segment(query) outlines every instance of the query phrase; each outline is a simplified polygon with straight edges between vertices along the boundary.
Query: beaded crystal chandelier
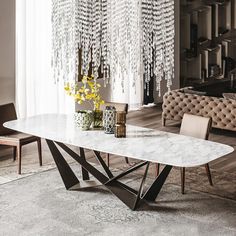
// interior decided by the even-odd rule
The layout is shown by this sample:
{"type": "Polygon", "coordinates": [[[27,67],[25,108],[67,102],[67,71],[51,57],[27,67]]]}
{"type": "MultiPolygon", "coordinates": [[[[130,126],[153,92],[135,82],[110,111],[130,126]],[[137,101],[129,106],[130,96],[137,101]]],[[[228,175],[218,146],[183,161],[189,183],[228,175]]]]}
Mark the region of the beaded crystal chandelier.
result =
{"type": "Polygon", "coordinates": [[[151,77],[155,77],[158,91],[160,92],[160,82],[164,77],[167,81],[167,88],[171,87],[174,70],[174,0],[67,0],[52,0],[52,7],[53,49],[52,64],[54,71],[54,76],[55,80],[60,80],[61,78],[65,81],[71,80],[76,81],[79,74],[88,75],[90,70],[93,75],[97,78],[102,75],[105,85],[109,82],[114,82],[117,74],[122,86],[124,85],[124,80],[129,78],[128,73],[134,74],[131,84],[135,86],[136,81],[142,79],[140,75],[144,73],[145,83],[148,84],[151,77]]]}
{"type": "MultiPolygon", "coordinates": [[[[142,0],[142,15],[143,45],[142,44],[143,51],[144,78],[146,86],[148,86],[150,80],[153,76],[156,80],[156,89],[159,93],[159,97],[161,94],[161,82],[164,77],[167,81],[167,86],[169,90],[172,83],[172,79],[174,75],[174,36],[175,32],[174,23],[174,0],[142,0]]],[[[149,91],[148,87],[146,91],[149,91]]]]}

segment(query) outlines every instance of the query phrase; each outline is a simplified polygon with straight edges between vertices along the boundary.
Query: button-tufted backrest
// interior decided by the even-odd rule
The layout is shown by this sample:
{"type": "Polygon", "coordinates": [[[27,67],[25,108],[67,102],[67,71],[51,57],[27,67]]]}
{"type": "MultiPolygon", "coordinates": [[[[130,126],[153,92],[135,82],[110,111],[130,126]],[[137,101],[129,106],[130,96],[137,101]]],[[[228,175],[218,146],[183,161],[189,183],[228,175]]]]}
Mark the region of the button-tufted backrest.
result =
{"type": "Polygon", "coordinates": [[[128,104],[124,103],[107,102],[104,102],[106,103],[102,105],[101,108],[103,110],[104,110],[106,106],[114,106],[116,109],[116,111],[126,111],[124,112],[128,113],[128,104]]]}
{"type": "Polygon", "coordinates": [[[207,96],[203,96],[192,94],[184,93],[182,88],[179,90],[174,90],[169,92],[164,95],[163,100],[163,111],[162,115],[163,119],[170,120],[175,120],[180,121],[185,113],[206,117],[212,117],[212,127],[223,129],[236,131],[236,101],[231,99],[220,98],[207,96]]]}

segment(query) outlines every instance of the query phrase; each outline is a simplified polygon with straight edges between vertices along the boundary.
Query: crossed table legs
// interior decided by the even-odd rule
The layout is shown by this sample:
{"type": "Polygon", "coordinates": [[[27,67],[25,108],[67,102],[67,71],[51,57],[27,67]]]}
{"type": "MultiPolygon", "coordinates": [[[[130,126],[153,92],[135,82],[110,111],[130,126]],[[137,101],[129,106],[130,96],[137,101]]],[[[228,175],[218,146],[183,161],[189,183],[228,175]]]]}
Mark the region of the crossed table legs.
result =
{"type": "Polygon", "coordinates": [[[88,162],[86,160],[83,148],[80,148],[80,153],[79,155],[72,150],[64,144],[59,142],[55,142],[51,140],[46,140],[62,179],[67,190],[76,190],[77,188],[90,187],[94,186],[98,182],[89,180],[89,173],[95,177],[100,183],[108,189],[132,210],[136,210],[144,201],[154,201],[158,195],[166,179],[172,168],[172,166],[166,165],[165,167],[159,175],[145,192],[143,191],[143,187],[146,179],[150,163],[149,161],[144,161],[133,166],[119,174],[115,176],[113,174],[106,164],[103,160],[98,151],[94,151],[95,156],[106,173],[104,174],[88,162]],[[119,179],[140,168],[146,166],[140,186],[138,190],[136,190],[119,181],[119,179]],[[57,146],[57,145],[67,153],[77,162],[82,166],[82,175],[84,182],[80,182],[71,168],[64,158],[57,146]]]}

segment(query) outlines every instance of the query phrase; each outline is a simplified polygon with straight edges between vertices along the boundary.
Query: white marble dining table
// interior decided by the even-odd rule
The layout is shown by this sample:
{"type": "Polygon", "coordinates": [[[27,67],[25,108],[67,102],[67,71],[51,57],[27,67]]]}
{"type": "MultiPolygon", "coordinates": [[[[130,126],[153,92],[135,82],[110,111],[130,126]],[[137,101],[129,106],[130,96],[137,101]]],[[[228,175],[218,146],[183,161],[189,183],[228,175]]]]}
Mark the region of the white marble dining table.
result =
{"type": "Polygon", "coordinates": [[[95,177],[98,181],[106,187],[130,208],[134,210],[144,201],[154,201],[159,193],[170,171],[173,166],[182,167],[193,167],[203,165],[235,151],[231,146],[214,142],[152,129],[129,125],[127,125],[127,133],[126,138],[117,138],[113,135],[109,134],[105,134],[103,130],[95,130],[81,131],[77,126],[72,115],[52,114],[45,114],[7,122],[3,125],[10,129],[30,134],[46,139],[46,140],[66,188],[70,190],[74,190],[76,186],[80,184],[80,182],[60,152],[60,148],[65,151],[82,166],[83,177],[84,181],[89,180],[89,173],[95,177]],[[101,157],[100,152],[133,158],[141,161],[134,166],[130,167],[119,175],[114,176],[101,157]],[[120,179],[142,166],[146,166],[141,184],[139,190],[135,190],[122,183],[120,179]],[[157,163],[165,165],[164,169],[145,193],[143,193],[143,185],[146,178],[150,163],[157,163]],[[103,168],[103,172],[86,160],[84,149],[93,150],[96,157],[103,168]],[[69,148],[68,145],[76,146],[80,148],[80,154],[76,153],[69,148]]]}

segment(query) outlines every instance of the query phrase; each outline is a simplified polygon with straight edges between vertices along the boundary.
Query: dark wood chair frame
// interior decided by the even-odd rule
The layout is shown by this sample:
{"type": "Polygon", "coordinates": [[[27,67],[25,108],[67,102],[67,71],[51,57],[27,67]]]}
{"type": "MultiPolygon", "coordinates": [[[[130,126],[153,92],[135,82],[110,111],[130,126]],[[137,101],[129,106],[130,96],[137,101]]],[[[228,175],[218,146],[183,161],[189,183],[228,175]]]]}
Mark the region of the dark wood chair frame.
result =
{"type": "Polygon", "coordinates": [[[13,147],[13,160],[15,161],[17,157],[18,161],[18,174],[21,174],[21,170],[22,152],[22,146],[33,142],[37,142],[38,149],[39,161],[40,166],[42,166],[42,153],[41,142],[41,138],[35,136],[29,135],[23,138],[11,137],[11,135],[17,134],[20,132],[13,131],[4,127],[3,123],[8,121],[17,119],[15,108],[13,103],[8,103],[10,104],[1,105],[0,108],[0,145],[10,146],[13,147]]]}

